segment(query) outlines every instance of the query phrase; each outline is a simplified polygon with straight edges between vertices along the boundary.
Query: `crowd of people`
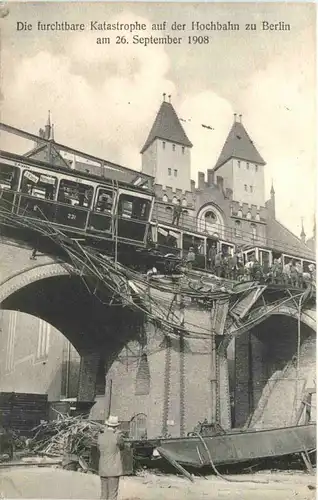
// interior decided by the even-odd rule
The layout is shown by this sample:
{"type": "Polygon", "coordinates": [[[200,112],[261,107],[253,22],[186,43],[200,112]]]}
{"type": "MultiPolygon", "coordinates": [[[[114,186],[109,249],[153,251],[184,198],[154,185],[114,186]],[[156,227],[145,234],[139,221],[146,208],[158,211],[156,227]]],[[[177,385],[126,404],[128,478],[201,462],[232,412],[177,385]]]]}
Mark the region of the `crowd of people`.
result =
{"type": "MultiPolygon", "coordinates": [[[[275,258],[271,266],[261,264],[257,259],[255,254],[250,255],[247,261],[244,258],[242,251],[238,249],[233,255],[219,250],[215,246],[211,246],[208,252],[207,261],[208,259],[208,268],[217,276],[226,279],[241,281],[248,281],[252,280],[289,286],[300,288],[304,287],[306,283],[315,281],[316,277],[316,268],[314,264],[310,264],[305,272],[300,261],[291,260],[283,266],[282,258],[275,258]]],[[[195,267],[195,253],[190,248],[186,262],[191,261],[191,266],[195,267]]]]}

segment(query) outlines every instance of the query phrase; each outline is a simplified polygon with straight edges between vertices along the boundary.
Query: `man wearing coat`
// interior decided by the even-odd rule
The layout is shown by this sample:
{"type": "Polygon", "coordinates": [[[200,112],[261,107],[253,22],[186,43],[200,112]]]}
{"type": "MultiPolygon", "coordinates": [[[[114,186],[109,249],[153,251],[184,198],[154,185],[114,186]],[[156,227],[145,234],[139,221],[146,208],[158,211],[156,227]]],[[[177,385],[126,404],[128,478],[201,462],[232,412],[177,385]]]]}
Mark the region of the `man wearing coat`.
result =
{"type": "Polygon", "coordinates": [[[105,423],[105,429],[103,433],[99,434],[98,439],[98,446],[100,454],[99,463],[99,475],[101,479],[101,500],[117,500],[119,488],[119,480],[123,473],[123,469],[121,451],[124,447],[124,437],[117,429],[119,424],[118,417],[110,416],[105,423]]]}

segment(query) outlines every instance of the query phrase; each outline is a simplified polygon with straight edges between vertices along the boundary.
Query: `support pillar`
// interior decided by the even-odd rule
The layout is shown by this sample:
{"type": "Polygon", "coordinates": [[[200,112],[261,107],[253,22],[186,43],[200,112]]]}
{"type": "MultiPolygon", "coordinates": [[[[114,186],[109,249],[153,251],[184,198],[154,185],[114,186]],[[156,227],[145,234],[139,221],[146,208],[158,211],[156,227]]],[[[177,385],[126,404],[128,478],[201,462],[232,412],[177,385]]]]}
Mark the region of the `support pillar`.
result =
{"type": "Polygon", "coordinates": [[[235,339],[235,395],[234,399],[235,415],[235,427],[243,427],[250,413],[250,336],[248,331],[235,339]]]}
{"type": "Polygon", "coordinates": [[[78,401],[85,401],[87,402],[95,400],[97,375],[100,361],[100,353],[96,352],[92,352],[85,354],[81,357],[79,378],[78,401]]]}
{"type": "Polygon", "coordinates": [[[230,411],[230,399],[229,388],[228,367],[226,353],[226,348],[218,349],[217,341],[223,338],[226,319],[228,314],[229,302],[223,299],[215,301],[211,313],[211,399],[211,410],[210,421],[213,423],[218,423],[225,428],[230,428],[231,424],[230,411]]]}
{"type": "Polygon", "coordinates": [[[217,354],[218,359],[217,364],[218,369],[217,372],[218,396],[218,421],[223,429],[231,429],[231,409],[230,398],[229,381],[228,364],[226,348],[221,345],[220,344],[217,354]]]}

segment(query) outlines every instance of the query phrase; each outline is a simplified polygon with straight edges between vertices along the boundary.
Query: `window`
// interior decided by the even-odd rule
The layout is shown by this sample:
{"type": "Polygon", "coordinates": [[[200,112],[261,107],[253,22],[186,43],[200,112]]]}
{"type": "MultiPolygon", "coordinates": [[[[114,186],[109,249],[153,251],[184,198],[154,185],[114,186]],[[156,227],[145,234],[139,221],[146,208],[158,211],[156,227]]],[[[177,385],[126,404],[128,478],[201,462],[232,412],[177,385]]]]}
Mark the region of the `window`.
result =
{"type": "Polygon", "coordinates": [[[23,174],[21,189],[22,193],[24,193],[38,198],[52,200],[54,200],[57,183],[57,179],[52,176],[29,170],[25,170],[23,174]]]}
{"type": "Polygon", "coordinates": [[[162,144],[163,149],[165,149],[166,143],[167,142],[163,141],[162,144]]]}
{"type": "Polygon", "coordinates": [[[18,168],[6,165],[1,165],[0,176],[0,189],[7,189],[16,190],[18,187],[20,173],[18,168]]]}
{"type": "Polygon", "coordinates": [[[251,229],[253,238],[256,238],[257,236],[257,228],[256,224],[251,224],[251,229]]]}
{"type": "Polygon", "coordinates": [[[258,165],[255,165],[255,172],[258,172],[258,165]]]}
{"type": "Polygon", "coordinates": [[[247,190],[247,185],[245,183],[244,188],[246,192],[247,190]]]}
{"type": "Polygon", "coordinates": [[[241,166],[241,162],[242,161],[238,160],[238,168],[242,167],[241,166]]]}
{"type": "Polygon", "coordinates": [[[253,186],[250,186],[250,192],[253,192],[253,186]]]}
{"type": "Polygon", "coordinates": [[[247,161],[246,166],[247,170],[249,170],[249,163],[247,161]]]}
{"type": "Polygon", "coordinates": [[[104,188],[99,188],[97,198],[95,205],[94,210],[98,212],[104,212],[109,213],[112,211],[113,201],[113,194],[112,190],[102,189],[104,188]]]}
{"type": "Polygon", "coordinates": [[[243,215],[242,211],[243,210],[239,209],[237,215],[238,217],[242,217],[243,215]]]}
{"type": "Polygon", "coordinates": [[[47,323],[42,320],[39,320],[38,342],[37,353],[37,358],[46,358],[48,355],[49,351],[50,335],[50,331],[51,329],[50,324],[47,323]]]}
{"type": "Polygon", "coordinates": [[[185,152],[185,148],[186,147],[182,146],[182,154],[186,153],[185,152]]]}
{"type": "Polygon", "coordinates": [[[187,202],[186,198],[183,198],[182,201],[182,206],[185,207],[187,206],[187,202]]]}
{"type": "Polygon", "coordinates": [[[234,234],[235,232],[235,237],[240,237],[241,235],[241,221],[237,220],[235,220],[235,227],[234,234]]]}
{"type": "Polygon", "coordinates": [[[174,143],[172,146],[172,150],[175,151],[176,150],[176,146],[174,143]]]}
{"type": "Polygon", "coordinates": [[[172,172],[171,168],[168,168],[168,175],[171,176],[172,172]]]}
{"type": "Polygon", "coordinates": [[[142,354],[138,368],[136,376],[136,380],[135,395],[148,395],[150,391],[150,373],[148,361],[147,356],[146,354],[142,354]]]}
{"type": "Polygon", "coordinates": [[[256,215],[256,220],[258,220],[259,222],[260,218],[260,214],[258,211],[256,215]]]}
{"type": "Polygon", "coordinates": [[[205,219],[211,221],[211,222],[215,222],[217,219],[217,218],[214,212],[210,211],[207,211],[205,215],[205,219]]]}
{"type": "Polygon", "coordinates": [[[89,185],[78,182],[73,181],[66,179],[61,180],[58,195],[58,201],[62,203],[68,204],[85,208],[90,208],[92,202],[93,194],[93,187],[89,185]]]}
{"type": "Polygon", "coordinates": [[[167,203],[168,201],[168,197],[165,193],[163,196],[163,202],[167,203]]]}
{"type": "Polygon", "coordinates": [[[247,220],[248,219],[251,219],[251,213],[249,210],[246,215],[247,220]]]}
{"type": "Polygon", "coordinates": [[[178,200],[176,196],[174,196],[172,202],[174,203],[172,204],[177,204],[178,200]]]}
{"type": "Polygon", "coordinates": [[[120,194],[118,205],[118,216],[123,219],[130,219],[147,220],[149,215],[150,207],[150,200],[125,194],[120,194]]]}
{"type": "Polygon", "coordinates": [[[178,170],[174,169],[174,177],[177,177],[177,171],[178,170]]]}

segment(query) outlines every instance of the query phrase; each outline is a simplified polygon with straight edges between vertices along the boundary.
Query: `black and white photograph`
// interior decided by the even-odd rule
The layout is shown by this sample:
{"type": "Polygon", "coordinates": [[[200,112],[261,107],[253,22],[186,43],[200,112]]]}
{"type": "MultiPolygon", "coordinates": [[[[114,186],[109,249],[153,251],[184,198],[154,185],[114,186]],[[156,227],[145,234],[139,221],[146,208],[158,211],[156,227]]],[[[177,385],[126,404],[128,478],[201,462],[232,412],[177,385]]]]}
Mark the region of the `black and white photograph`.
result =
{"type": "Polygon", "coordinates": [[[312,500],[316,498],[316,213],[317,93],[316,3],[308,2],[78,2],[54,1],[2,1],[0,9],[0,499],[205,500],[312,500]]]}

